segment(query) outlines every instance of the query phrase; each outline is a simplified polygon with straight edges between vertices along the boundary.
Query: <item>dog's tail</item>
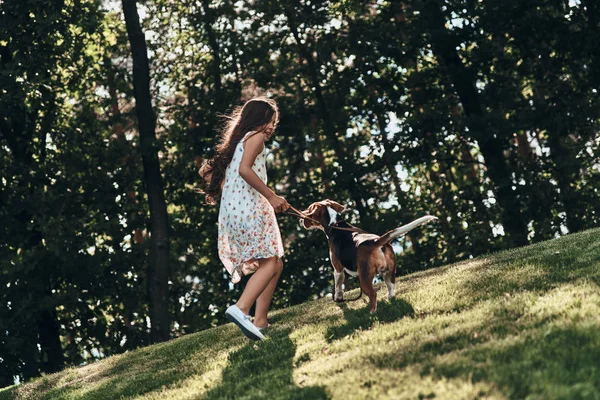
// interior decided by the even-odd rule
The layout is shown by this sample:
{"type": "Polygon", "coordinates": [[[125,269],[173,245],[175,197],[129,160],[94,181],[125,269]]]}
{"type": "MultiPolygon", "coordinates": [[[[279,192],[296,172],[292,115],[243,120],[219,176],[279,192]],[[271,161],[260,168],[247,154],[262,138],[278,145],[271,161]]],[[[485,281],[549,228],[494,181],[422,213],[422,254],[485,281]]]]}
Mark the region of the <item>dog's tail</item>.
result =
{"type": "Polygon", "coordinates": [[[374,245],[378,247],[383,246],[400,237],[417,227],[421,225],[425,224],[438,219],[437,217],[429,215],[417,219],[408,224],[402,226],[386,233],[377,240],[374,245]]]}

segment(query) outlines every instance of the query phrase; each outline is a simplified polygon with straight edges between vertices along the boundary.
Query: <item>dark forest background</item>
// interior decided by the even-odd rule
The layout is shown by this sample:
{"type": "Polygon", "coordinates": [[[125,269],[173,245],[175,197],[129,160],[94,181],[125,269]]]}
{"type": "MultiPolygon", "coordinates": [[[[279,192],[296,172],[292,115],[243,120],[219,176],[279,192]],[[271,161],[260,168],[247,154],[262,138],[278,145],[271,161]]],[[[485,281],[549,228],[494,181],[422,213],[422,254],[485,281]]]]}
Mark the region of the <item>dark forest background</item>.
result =
{"type": "MultiPolygon", "coordinates": [[[[397,243],[400,275],[597,226],[600,219],[600,151],[598,90],[600,86],[600,3],[594,0],[419,0],[408,1],[168,0],[139,1],[59,0],[2,0],[0,12],[0,387],[82,363],[221,324],[224,310],[239,294],[217,257],[217,207],[205,205],[199,189],[198,165],[212,153],[221,114],[257,94],[277,99],[282,120],[270,144],[269,179],[272,187],[298,209],[326,197],[347,205],[346,220],[379,234],[427,213],[438,215],[440,222],[415,231],[397,243]]],[[[303,230],[292,216],[278,216],[285,243],[285,269],[273,303],[278,309],[331,293],[332,277],[324,235],[303,230]]]]}

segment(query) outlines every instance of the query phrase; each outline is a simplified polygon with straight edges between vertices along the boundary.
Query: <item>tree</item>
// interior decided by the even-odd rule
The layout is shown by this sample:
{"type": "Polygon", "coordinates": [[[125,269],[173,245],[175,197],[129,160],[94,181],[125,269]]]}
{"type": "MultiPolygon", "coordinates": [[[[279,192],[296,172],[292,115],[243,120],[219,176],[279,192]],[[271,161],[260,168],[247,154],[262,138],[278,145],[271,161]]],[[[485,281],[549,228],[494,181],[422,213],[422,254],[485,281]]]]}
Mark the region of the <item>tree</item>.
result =
{"type": "Polygon", "coordinates": [[[470,135],[478,144],[485,161],[489,177],[495,185],[499,202],[502,207],[502,219],[504,228],[515,245],[524,245],[528,243],[526,226],[521,213],[521,203],[512,188],[511,172],[504,157],[503,150],[506,145],[507,133],[498,130],[483,105],[476,87],[475,74],[464,65],[459,56],[456,49],[460,46],[460,40],[446,29],[446,22],[441,7],[441,3],[437,0],[423,0],[419,8],[426,19],[434,52],[447,72],[461,102],[466,117],[470,135]]]}
{"type": "Polygon", "coordinates": [[[168,282],[169,276],[169,233],[168,216],[161,178],[160,167],[156,145],[156,119],[152,106],[150,91],[150,71],[145,40],[140,24],[136,0],[123,0],[123,9],[133,60],[133,80],[139,129],[140,142],[144,172],[144,178],[148,198],[150,213],[151,250],[149,259],[148,282],[148,291],[151,326],[151,342],[167,341],[170,337],[169,294],[168,282]]]}

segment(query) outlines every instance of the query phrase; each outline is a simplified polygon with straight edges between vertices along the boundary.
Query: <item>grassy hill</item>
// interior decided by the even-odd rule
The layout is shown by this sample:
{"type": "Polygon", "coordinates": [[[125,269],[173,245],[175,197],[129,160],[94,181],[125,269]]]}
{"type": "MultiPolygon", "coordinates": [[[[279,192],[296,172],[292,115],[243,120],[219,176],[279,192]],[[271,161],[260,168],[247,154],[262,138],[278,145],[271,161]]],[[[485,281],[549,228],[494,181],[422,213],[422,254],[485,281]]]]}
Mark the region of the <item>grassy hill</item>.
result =
{"type": "Polygon", "coordinates": [[[0,398],[102,399],[129,398],[160,399],[222,398],[353,399],[425,399],[522,398],[539,399],[600,399],[600,228],[554,240],[399,278],[396,285],[397,298],[391,302],[385,300],[386,288],[381,287],[377,314],[371,318],[364,300],[339,306],[329,298],[274,312],[268,340],[256,344],[243,337],[235,326],[229,324],[103,360],[90,365],[43,377],[25,385],[0,390],[0,398]]]}

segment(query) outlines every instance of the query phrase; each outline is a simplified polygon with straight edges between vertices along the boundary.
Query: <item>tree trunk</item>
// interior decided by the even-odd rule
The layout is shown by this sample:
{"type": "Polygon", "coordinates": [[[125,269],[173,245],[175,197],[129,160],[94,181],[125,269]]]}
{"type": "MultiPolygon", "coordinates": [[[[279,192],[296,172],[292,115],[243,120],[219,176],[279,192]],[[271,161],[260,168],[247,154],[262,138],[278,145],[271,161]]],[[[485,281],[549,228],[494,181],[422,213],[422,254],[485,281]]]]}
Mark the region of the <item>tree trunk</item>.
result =
{"type": "MultiPolygon", "coordinates": [[[[60,371],[64,364],[64,356],[60,339],[60,328],[56,311],[54,307],[46,309],[42,309],[39,314],[38,320],[39,342],[42,356],[41,365],[41,370],[47,373],[52,373],[60,371]]],[[[47,289],[46,296],[51,297],[51,291],[47,289]]]]}
{"type": "MultiPolygon", "coordinates": [[[[23,322],[27,326],[21,326],[22,330],[30,330],[31,340],[20,351],[21,364],[20,369],[25,380],[38,377],[41,369],[47,372],[55,372],[61,370],[64,364],[64,356],[60,339],[60,332],[55,307],[47,308],[37,307],[33,313],[34,317],[23,322]],[[46,358],[47,362],[40,362],[40,358],[46,358]],[[37,347],[38,342],[41,348],[41,354],[37,347]]],[[[23,103],[15,102],[10,109],[0,110],[0,134],[6,139],[16,163],[21,164],[23,171],[35,171],[36,167],[32,152],[32,142],[34,138],[38,121],[39,109],[35,107],[28,113],[25,104],[26,99],[23,97],[19,99],[23,103]]],[[[51,297],[53,285],[52,269],[47,267],[44,262],[48,255],[44,254],[37,259],[36,265],[31,266],[29,278],[25,278],[24,282],[31,284],[37,298],[51,297]],[[42,282],[43,289],[36,288],[35,281],[42,282]]],[[[39,245],[43,238],[42,232],[35,228],[31,228],[30,223],[34,218],[26,204],[14,217],[17,222],[28,235],[22,239],[26,251],[39,245]]],[[[41,135],[40,140],[45,141],[46,134],[50,131],[55,118],[55,112],[56,106],[55,95],[50,89],[44,88],[42,94],[46,106],[45,115],[41,122],[41,127],[37,132],[41,135]]],[[[3,64],[7,64],[12,61],[12,49],[8,45],[0,47],[0,58],[3,64]]],[[[37,184],[30,181],[21,180],[17,184],[27,190],[31,198],[35,197],[35,188],[37,184]]],[[[5,86],[9,91],[14,88],[19,93],[18,85],[14,79],[9,76],[10,82],[5,86]]],[[[43,163],[45,159],[45,148],[41,148],[39,162],[43,163]]],[[[46,75],[43,79],[50,79],[46,75]]]]}
{"type": "MultiPolygon", "coordinates": [[[[566,133],[561,133],[560,128],[553,132],[550,132],[548,142],[550,149],[550,156],[554,164],[555,175],[560,191],[560,197],[566,216],[566,224],[569,232],[577,232],[583,230],[585,227],[584,219],[585,209],[581,196],[576,187],[576,183],[579,177],[581,166],[581,162],[576,156],[576,150],[574,151],[568,142],[572,140],[566,133]]],[[[562,122],[558,121],[553,126],[560,126],[562,122]]]]}
{"type": "Polygon", "coordinates": [[[169,256],[168,218],[160,171],[160,166],[156,147],[155,116],[151,103],[150,84],[150,73],[145,40],[139,21],[136,5],[136,0],[122,0],[123,8],[128,36],[132,53],[133,65],[133,80],[144,174],[144,179],[148,197],[150,213],[151,250],[149,259],[148,282],[148,290],[151,325],[151,343],[169,340],[170,336],[170,323],[168,290],[169,256]]]}
{"type": "Polygon", "coordinates": [[[203,22],[207,35],[208,43],[211,50],[213,59],[211,65],[211,71],[214,83],[214,85],[217,109],[220,109],[222,93],[221,92],[221,78],[219,45],[213,27],[214,19],[214,11],[209,6],[209,0],[202,0],[203,14],[203,22]]]}
{"type": "MultiPolygon", "coordinates": [[[[570,108],[568,102],[553,96],[550,101],[542,95],[546,90],[544,83],[534,86],[534,93],[540,93],[533,97],[538,109],[547,116],[543,121],[542,127],[546,130],[547,144],[550,149],[550,158],[553,164],[552,171],[559,190],[558,196],[562,205],[562,209],[566,215],[566,225],[570,233],[580,231],[585,228],[586,203],[585,198],[577,187],[583,167],[583,159],[576,157],[582,146],[573,138],[572,134],[579,133],[575,131],[576,124],[571,123],[572,118],[566,110],[570,108]]],[[[581,141],[586,142],[582,134],[581,141]]],[[[551,218],[550,212],[547,218],[551,218]]]]}
{"type": "Polygon", "coordinates": [[[39,369],[39,351],[35,342],[35,339],[31,341],[27,341],[26,345],[20,348],[19,355],[20,360],[21,364],[20,369],[24,382],[38,377],[41,375],[39,369]]]}
{"type": "Polygon", "coordinates": [[[582,0],[582,2],[586,8],[588,20],[588,32],[587,36],[588,40],[589,53],[592,59],[591,67],[593,83],[597,86],[600,84],[600,44],[598,41],[598,36],[600,33],[600,5],[597,0],[582,0]]]}
{"type": "Polygon", "coordinates": [[[110,97],[111,111],[110,120],[112,126],[111,129],[114,135],[118,138],[122,138],[123,132],[124,132],[119,105],[117,89],[115,79],[115,71],[113,67],[111,58],[107,56],[104,59],[104,64],[108,70],[107,77],[107,81],[108,89],[110,97]]]}
{"type": "Polygon", "coordinates": [[[421,10],[427,21],[434,52],[446,70],[463,106],[469,128],[469,133],[478,143],[486,164],[488,175],[496,189],[497,200],[502,208],[502,221],[505,231],[514,245],[522,246],[528,244],[527,233],[527,227],[523,220],[520,202],[512,188],[511,171],[504,158],[502,142],[486,115],[479,95],[475,86],[475,76],[461,61],[456,49],[460,43],[446,28],[446,23],[439,0],[424,0],[421,4],[421,10]]]}
{"type": "Polygon", "coordinates": [[[516,137],[516,141],[519,155],[524,162],[528,162],[532,160],[533,156],[533,151],[529,142],[527,136],[524,132],[519,132],[516,137]]]}
{"type": "Polygon", "coordinates": [[[314,113],[311,117],[311,121],[309,125],[309,131],[315,140],[316,146],[316,159],[318,160],[318,164],[321,171],[324,190],[325,192],[329,192],[330,188],[331,188],[329,179],[329,175],[327,173],[328,168],[327,167],[324,156],[321,135],[318,128],[318,118],[314,113]]]}

